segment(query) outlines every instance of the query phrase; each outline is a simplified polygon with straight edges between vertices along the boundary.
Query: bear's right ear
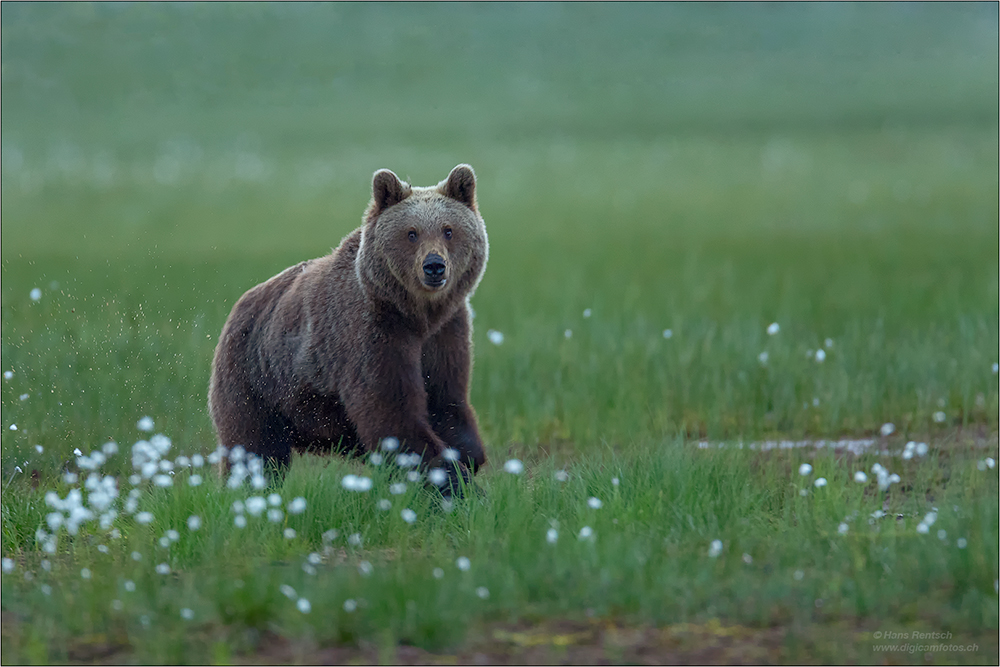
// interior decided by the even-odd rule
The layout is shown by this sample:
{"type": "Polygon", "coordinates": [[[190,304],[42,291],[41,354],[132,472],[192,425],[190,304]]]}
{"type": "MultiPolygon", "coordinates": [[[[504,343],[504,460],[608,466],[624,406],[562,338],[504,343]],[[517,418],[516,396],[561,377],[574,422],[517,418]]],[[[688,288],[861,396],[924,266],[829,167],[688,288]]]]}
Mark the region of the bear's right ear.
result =
{"type": "Polygon", "coordinates": [[[398,178],[391,170],[382,169],[375,172],[372,184],[372,200],[366,212],[366,219],[370,220],[386,209],[406,199],[412,193],[409,185],[398,178]]]}

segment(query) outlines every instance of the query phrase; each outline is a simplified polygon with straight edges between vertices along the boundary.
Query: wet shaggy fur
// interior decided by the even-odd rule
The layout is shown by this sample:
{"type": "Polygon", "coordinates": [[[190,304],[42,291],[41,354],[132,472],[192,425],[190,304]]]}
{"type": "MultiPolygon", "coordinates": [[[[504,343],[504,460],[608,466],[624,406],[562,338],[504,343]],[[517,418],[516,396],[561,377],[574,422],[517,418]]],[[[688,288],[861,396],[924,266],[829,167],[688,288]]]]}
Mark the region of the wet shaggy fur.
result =
{"type": "Polygon", "coordinates": [[[215,354],[209,393],[209,408],[222,446],[240,446],[281,466],[287,465],[293,450],[360,452],[375,450],[388,436],[398,439],[402,451],[422,454],[424,467],[445,467],[445,448],[455,449],[465,467],[473,472],[486,461],[469,393],[472,358],[471,325],[468,301],[482,277],[488,255],[486,228],[476,206],[474,171],[467,165],[458,165],[437,187],[412,187],[384,169],[373,176],[372,197],[361,227],[345,237],[330,255],[295,265],[245,293],[234,307],[224,327],[215,354]]]}

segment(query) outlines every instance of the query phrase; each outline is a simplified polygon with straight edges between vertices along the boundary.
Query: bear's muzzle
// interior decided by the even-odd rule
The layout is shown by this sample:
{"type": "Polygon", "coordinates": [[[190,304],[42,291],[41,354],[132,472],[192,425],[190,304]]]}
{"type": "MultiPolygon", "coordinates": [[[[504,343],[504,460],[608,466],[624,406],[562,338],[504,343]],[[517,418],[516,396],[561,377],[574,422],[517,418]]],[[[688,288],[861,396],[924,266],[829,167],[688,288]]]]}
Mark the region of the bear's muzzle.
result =
{"type": "Polygon", "coordinates": [[[446,281],[446,266],[444,258],[436,253],[429,253],[425,259],[422,266],[424,275],[423,281],[426,286],[433,288],[437,288],[443,286],[446,281]]]}

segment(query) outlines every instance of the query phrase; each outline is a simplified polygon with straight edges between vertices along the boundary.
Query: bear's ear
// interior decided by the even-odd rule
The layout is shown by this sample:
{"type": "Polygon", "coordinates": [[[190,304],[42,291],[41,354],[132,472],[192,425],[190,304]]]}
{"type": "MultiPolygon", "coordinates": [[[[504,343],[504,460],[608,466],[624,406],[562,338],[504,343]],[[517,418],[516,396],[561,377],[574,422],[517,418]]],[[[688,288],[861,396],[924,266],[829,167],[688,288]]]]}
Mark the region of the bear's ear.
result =
{"type": "Polygon", "coordinates": [[[439,184],[438,188],[441,193],[464,204],[474,211],[477,211],[475,191],[476,181],[472,167],[466,164],[460,164],[453,169],[446,180],[439,184]]]}
{"type": "Polygon", "coordinates": [[[372,199],[365,217],[370,220],[386,209],[406,199],[412,193],[409,185],[401,180],[391,171],[387,169],[380,169],[373,175],[372,190],[372,199]]]}

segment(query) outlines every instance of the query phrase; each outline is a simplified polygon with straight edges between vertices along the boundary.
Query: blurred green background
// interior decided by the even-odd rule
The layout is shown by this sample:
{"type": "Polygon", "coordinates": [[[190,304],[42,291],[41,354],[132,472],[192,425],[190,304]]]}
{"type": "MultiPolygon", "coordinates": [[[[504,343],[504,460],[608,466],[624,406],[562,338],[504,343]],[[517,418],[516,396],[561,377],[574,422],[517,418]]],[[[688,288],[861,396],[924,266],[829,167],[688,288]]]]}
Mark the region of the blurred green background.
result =
{"type": "Polygon", "coordinates": [[[3,432],[5,457],[39,442],[65,451],[106,438],[131,438],[137,417],[150,413],[170,436],[193,443],[212,443],[205,399],[212,350],[226,315],[239,294],[294,262],[324,254],[360,222],[374,170],[386,166],[417,185],[437,183],[458,162],[473,164],[492,246],[489,267],[475,299],[477,357],[472,396],[491,447],[598,446],[677,435],[725,438],[870,433],[888,420],[913,433],[970,425],[995,431],[997,422],[998,276],[998,12],[996,3],[623,4],[2,3],[2,365],[16,376],[3,384],[3,419],[22,428],[3,432]],[[830,338],[827,361],[806,357],[830,338]],[[503,346],[487,343],[487,328],[505,333],[503,346]],[[783,328],[774,338],[763,332],[772,320],[783,328]]]}

